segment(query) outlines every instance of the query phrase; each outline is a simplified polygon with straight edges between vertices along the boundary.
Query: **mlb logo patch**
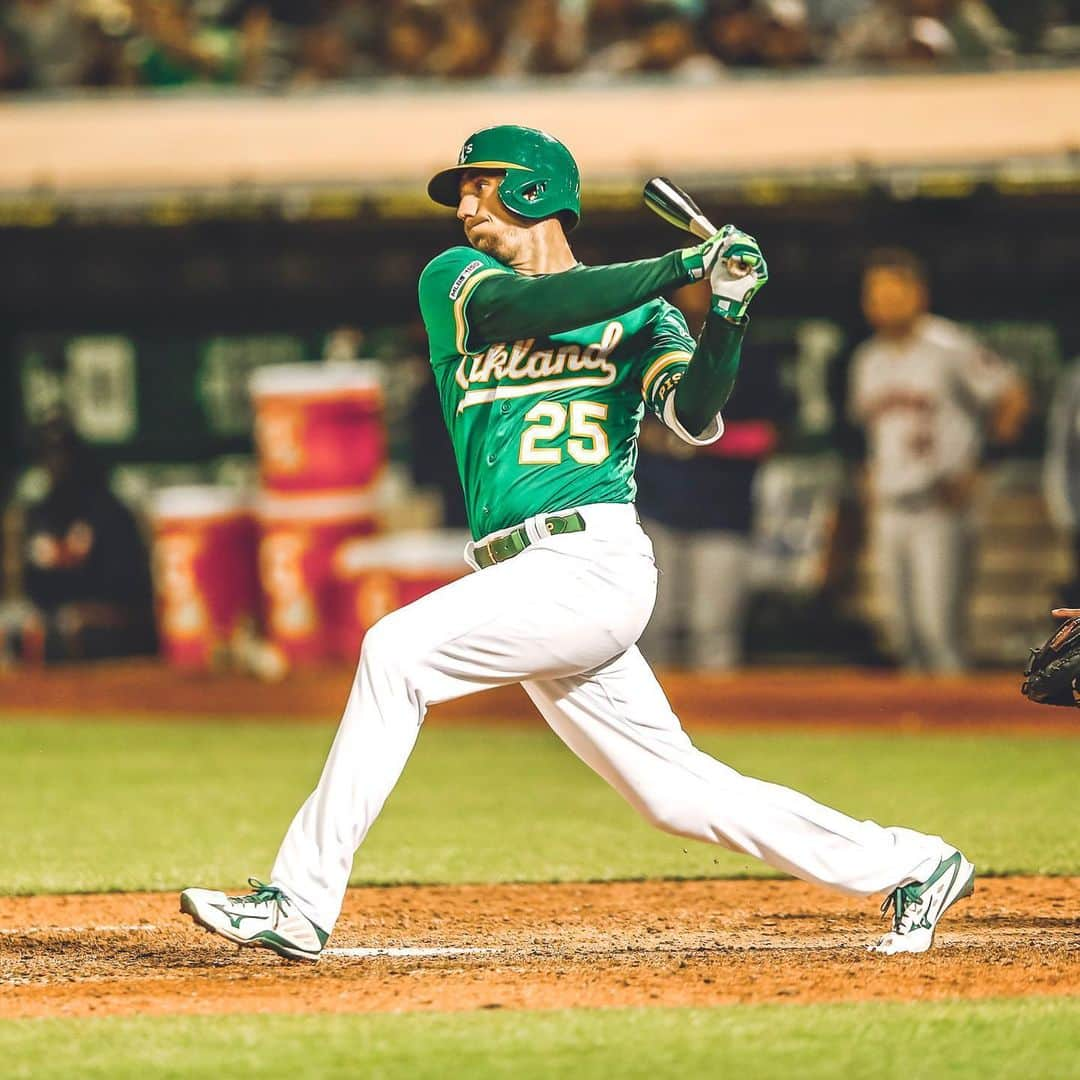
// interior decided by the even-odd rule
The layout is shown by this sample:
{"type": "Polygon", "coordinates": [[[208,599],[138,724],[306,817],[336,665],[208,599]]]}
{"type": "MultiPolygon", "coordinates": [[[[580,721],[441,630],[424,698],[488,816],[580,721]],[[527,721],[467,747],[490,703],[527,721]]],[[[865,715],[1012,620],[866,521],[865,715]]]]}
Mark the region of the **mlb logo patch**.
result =
{"type": "Polygon", "coordinates": [[[474,260],[464,268],[452,284],[449,294],[450,300],[456,300],[466,280],[478,269],[484,264],[479,260],[474,260]]]}

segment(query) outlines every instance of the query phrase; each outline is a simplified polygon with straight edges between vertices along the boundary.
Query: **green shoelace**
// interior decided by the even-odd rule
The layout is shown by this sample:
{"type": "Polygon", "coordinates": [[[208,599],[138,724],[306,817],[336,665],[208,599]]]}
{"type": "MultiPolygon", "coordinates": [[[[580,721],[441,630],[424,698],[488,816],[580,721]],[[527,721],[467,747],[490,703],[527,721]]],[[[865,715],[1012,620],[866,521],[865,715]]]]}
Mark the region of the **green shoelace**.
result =
{"type": "Polygon", "coordinates": [[[893,908],[893,932],[907,932],[916,926],[915,920],[921,905],[921,897],[919,891],[919,885],[914,883],[896,889],[887,896],[881,907],[881,916],[887,918],[890,908],[893,908]]]}
{"type": "Polygon", "coordinates": [[[248,895],[228,897],[231,902],[242,905],[274,902],[283,916],[288,914],[285,905],[289,903],[288,897],[284,894],[280,888],[262,882],[252,877],[247,880],[254,891],[248,895]]]}

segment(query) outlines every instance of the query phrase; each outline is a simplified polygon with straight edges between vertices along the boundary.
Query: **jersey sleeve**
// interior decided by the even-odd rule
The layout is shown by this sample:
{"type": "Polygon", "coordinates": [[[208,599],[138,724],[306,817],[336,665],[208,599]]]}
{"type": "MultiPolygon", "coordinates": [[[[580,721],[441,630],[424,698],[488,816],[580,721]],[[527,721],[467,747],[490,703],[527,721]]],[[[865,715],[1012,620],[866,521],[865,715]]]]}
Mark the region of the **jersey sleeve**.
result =
{"type": "Polygon", "coordinates": [[[846,409],[849,420],[856,425],[864,425],[869,417],[871,404],[867,377],[870,356],[865,345],[860,345],[855,350],[851,358],[846,409]]]}
{"type": "Polygon", "coordinates": [[[720,439],[724,429],[719,413],[703,432],[696,436],[687,431],[676,416],[674,391],[690,364],[696,345],[681,312],[667,301],[658,301],[656,314],[643,331],[644,349],[642,353],[642,394],[646,407],[683,441],[696,446],[708,445],[720,439]]]}
{"type": "Polygon", "coordinates": [[[641,392],[646,406],[657,417],[663,419],[664,405],[688,366],[696,346],[681,312],[671,304],[659,300],[656,312],[641,332],[643,347],[640,356],[642,376],[641,392]]]}
{"type": "Polygon", "coordinates": [[[981,411],[991,408],[1006,391],[1017,382],[1018,376],[1013,366],[980,342],[974,335],[959,327],[951,327],[951,350],[953,374],[965,392],[976,404],[981,411]]]}
{"type": "Polygon", "coordinates": [[[447,250],[428,263],[419,279],[418,294],[420,310],[430,342],[433,362],[440,358],[464,355],[467,351],[469,327],[468,320],[468,302],[478,282],[496,274],[514,274],[510,269],[489,255],[468,247],[458,246],[447,250]]]}

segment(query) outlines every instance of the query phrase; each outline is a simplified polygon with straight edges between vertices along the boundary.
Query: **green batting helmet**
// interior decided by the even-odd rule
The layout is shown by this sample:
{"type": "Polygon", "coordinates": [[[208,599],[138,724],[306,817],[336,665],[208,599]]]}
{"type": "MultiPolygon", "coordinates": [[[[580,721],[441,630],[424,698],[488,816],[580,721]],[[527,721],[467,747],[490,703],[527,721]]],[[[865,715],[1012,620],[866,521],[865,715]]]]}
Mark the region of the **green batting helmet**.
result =
{"type": "Polygon", "coordinates": [[[542,131],[516,125],[503,125],[483,129],[470,136],[462,147],[457,164],[436,174],[428,184],[428,194],[437,203],[452,207],[458,207],[460,175],[467,169],[498,169],[506,172],[498,190],[500,200],[509,210],[525,218],[538,219],[560,214],[569,230],[576,225],[580,216],[580,180],[577,165],[567,148],[560,142],[542,131]]]}

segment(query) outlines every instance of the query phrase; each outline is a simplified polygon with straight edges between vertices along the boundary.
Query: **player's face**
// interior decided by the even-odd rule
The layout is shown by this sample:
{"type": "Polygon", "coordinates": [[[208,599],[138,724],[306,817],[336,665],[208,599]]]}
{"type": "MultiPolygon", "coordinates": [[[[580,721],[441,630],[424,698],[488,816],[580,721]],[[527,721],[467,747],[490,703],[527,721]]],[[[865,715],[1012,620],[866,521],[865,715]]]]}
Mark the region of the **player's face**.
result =
{"type": "Polygon", "coordinates": [[[502,172],[484,172],[477,170],[468,170],[463,174],[460,184],[457,216],[464,226],[466,237],[470,245],[510,265],[521,249],[526,229],[518,218],[503,206],[498,196],[498,187],[503,177],[502,172]]]}
{"type": "Polygon", "coordinates": [[[888,267],[876,267],[867,271],[863,279],[862,298],[863,311],[868,322],[875,329],[886,334],[898,334],[907,332],[927,309],[927,294],[925,284],[917,277],[903,269],[888,267]]]}

